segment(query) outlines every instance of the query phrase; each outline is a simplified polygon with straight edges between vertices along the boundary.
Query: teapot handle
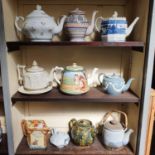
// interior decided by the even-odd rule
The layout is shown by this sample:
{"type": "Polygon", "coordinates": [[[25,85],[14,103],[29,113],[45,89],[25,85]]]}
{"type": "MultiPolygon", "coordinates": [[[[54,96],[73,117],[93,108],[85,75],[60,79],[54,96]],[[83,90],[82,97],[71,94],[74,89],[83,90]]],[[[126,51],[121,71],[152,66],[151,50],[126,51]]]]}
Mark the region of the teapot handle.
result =
{"type": "Polygon", "coordinates": [[[76,119],[71,119],[69,123],[69,128],[71,129],[77,121],[76,119]]]}
{"type": "Polygon", "coordinates": [[[17,65],[17,70],[19,83],[21,86],[23,83],[22,84],[23,80],[23,79],[21,75],[21,70],[19,69],[22,69],[22,75],[24,72],[25,66],[21,65],[17,65]]]}
{"type": "Polygon", "coordinates": [[[99,22],[100,24],[101,25],[101,20],[102,22],[103,18],[102,16],[98,17],[97,16],[95,23],[95,27],[98,32],[100,32],[101,28],[101,26],[99,28],[98,23],[99,22]],[[100,20],[100,23],[99,21],[100,20]]]}
{"type": "Polygon", "coordinates": [[[59,70],[62,72],[64,69],[65,68],[61,67],[56,66],[54,69],[53,74],[55,80],[60,86],[61,83],[57,76],[56,72],[59,70]]]}
{"type": "Polygon", "coordinates": [[[21,20],[24,21],[24,17],[20,16],[17,16],[15,20],[15,26],[19,33],[20,31],[21,33],[22,29],[19,25],[18,23],[20,19],[21,20]]]}
{"type": "Polygon", "coordinates": [[[98,80],[100,83],[101,85],[103,80],[102,75],[104,78],[105,74],[104,73],[100,73],[98,76],[98,80]]]}

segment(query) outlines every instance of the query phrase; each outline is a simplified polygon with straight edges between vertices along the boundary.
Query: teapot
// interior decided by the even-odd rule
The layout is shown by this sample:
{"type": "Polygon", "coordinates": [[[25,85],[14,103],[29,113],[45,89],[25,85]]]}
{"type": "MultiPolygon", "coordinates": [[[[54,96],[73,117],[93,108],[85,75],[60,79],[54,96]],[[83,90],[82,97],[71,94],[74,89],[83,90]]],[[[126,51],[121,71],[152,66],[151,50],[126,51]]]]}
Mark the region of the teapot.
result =
{"type": "Polygon", "coordinates": [[[52,137],[51,135],[50,140],[51,144],[55,145],[56,147],[60,149],[61,148],[62,148],[67,145],[69,144],[70,138],[68,134],[66,133],[57,131],[57,129],[52,129],[51,134],[52,132],[52,137]]]}
{"type": "Polygon", "coordinates": [[[62,31],[64,22],[66,18],[65,14],[60,21],[59,25],[58,26],[54,20],[54,17],[51,17],[45,13],[40,5],[37,5],[36,8],[36,10],[32,11],[25,19],[22,16],[16,17],[15,22],[15,26],[18,32],[22,33],[26,38],[31,40],[32,41],[50,41],[55,33],[56,35],[62,31]],[[20,20],[23,21],[23,26],[20,26],[19,23],[20,20]]]}
{"type": "Polygon", "coordinates": [[[71,11],[65,22],[64,26],[71,39],[72,42],[80,42],[84,41],[84,37],[87,35],[90,35],[93,31],[95,24],[95,19],[96,13],[99,11],[94,11],[92,17],[92,19],[90,25],[86,17],[85,16],[85,12],[80,10],[79,9],[79,8],[74,9],[76,10],[71,11]]]}
{"type": "Polygon", "coordinates": [[[120,111],[110,111],[112,112],[108,112],[104,117],[103,120],[102,124],[103,123],[102,140],[105,146],[109,149],[117,149],[126,145],[129,143],[130,136],[133,131],[132,129],[127,129],[128,123],[127,116],[124,112],[120,111]],[[116,120],[116,118],[111,114],[116,113],[123,115],[121,116],[125,116],[124,117],[125,122],[123,123],[122,121],[122,123],[116,120]],[[110,117],[112,117],[112,120],[109,120],[110,117]]]}
{"type": "Polygon", "coordinates": [[[67,94],[76,95],[83,94],[89,91],[89,87],[87,81],[87,79],[85,75],[84,68],[81,66],[79,66],[75,63],[72,64],[74,65],[69,66],[68,65],[65,69],[61,67],[56,67],[56,68],[53,75],[54,75],[54,78],[56,82],[60,85],[60,89],[63,93],[67,94]],[[62,76],[62,80],[60,81],[57,76],[57,71],[60,70],[61,70],[62,76]]]}
{"type": "Polygon", "coordinates": [[[99,74],[99,78],[100,84],[101,82],[103,86],[103,90],[109,94],[115,96],[116,96],[128,90],[131,84],[131,82],[135,79],[131,78],[130,78],[126,84],[125,83],[124,79],[121,77],[115,74],[111,75],[112,76],[108,75],[105,75],[104,73],[100,73],[102,74],[99,74]],[[104,78],[101,78],[102,77],[104,78]]]}
{"type": "Polygon", "coordinates": [[[44,69],[44,68],[38,66],[37,62],[35,61],[33,61],[32,66],[30,68],[26,68],[26,66],[21,65],[17,65],[17,69],[19,84],[23,86],[25,90],[30,90],[32,91],[44,89],[49,86],[50,86],[52,82],[53,76],[51,73],[49,75],[44,69]]]}
{"type": "Polygon", "coordinates": [[[73,120],[70,120],[69,124],[71,136],[72,140],[73,138],[74,143],[80,146],[87,146],[92,144],[93,143],[96,136],[96,131],[93,125],[92,126],[92,122],[86,119],[82,119],[77,121],[76,119],[71,119],[73,120]]]}
{"type": "Polygon", "coordinates": [[[116,10],[113,15],[111,16],[113,17],[108,18],[98,17],[96,20],[96,30],[101,33],[101,37],[103,41],[112,42],[122,42],[126,41],[126,37],[129,36],[138,20],[139,20],[139,17],[136,17],[135,19],[129,27],[127,25],[127,21],[125,17],[118,17],[118,14],[116,10]],[[98,27],[98,24],[97,24],[100,19],[100,27],[98,27]]]}

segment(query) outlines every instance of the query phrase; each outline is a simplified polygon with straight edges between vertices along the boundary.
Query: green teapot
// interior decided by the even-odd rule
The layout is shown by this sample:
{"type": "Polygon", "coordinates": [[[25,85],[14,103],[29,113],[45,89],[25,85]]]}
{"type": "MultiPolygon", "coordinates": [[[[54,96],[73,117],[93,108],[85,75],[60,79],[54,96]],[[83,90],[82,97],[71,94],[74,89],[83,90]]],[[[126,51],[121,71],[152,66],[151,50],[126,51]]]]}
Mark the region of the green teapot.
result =
{"type": "Polygon", "coordinates": [[[77,121],[76,119],[71,119],[73,120],[70,120],[69,124],[71,137],[74,143],[80,146],[87,146],[92,144],[93,143],[96,136],[96,132],[95,128],[92,124],[92,122],[86,119],[82,119],[77,121]]]}

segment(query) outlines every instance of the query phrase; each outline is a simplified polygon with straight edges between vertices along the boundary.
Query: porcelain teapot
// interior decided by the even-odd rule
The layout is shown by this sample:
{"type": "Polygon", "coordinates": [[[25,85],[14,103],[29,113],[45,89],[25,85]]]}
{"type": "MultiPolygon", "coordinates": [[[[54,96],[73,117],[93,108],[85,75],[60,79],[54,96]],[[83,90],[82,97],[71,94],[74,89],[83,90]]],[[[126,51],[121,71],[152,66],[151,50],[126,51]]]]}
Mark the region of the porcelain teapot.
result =
{"type": "Polygon", "coordinates": [[[70,138],[68,134],[66,133],[57,131],[57,129],[52,129],[51,134],[52,132],[52,137],[51,135],[50,140],[51,144],[55,145],[56,147],[60,149],[61,148],[62,148],[67,145],[69,144],[70,140],[70,138]]]}
{"type": "Polygon", "coordinates": [[[121,77],[115,74],[109,75],[105,75],[104,73],[100,73],[102,74],[99,74],[99,80],[102,85],[104,91],[111,95],[115,96],[121,94],[123,92],[127,91],[129,88],[131,84],[131,83],[134,79],[135,78],[130,78],[126,84],[125,83],[124,79],[121,77]]]}
{"type": "Polygon", "coordinates": [[[94,11],[92,16],[91,23],[89,23],[85,15],[85,12],[80,10],[79,9],[79,8],[74,9],[76,10],[71,11],[65,22],[65,25],[64,26],[69,35],[71,39],[71,41],[76,42],[84,41],[84,37],[87,35],[89,35],[93,32],[95,24],[95,19],[96,13],[99,11],[94,11]]]}
{"type": "Polygon", "coordinates": [[[69,125],[71,136],[72,140],[73,138],[74,143],[80,146],[87,146],[92,144],[93,143],[96,136],[96,132],[95,128],[92,124],[92,122],[86,119],[81,119],[77,121],[76,119],[72,119],[71,121],[70,119],[69,125]]]}
{"type": "Polygon", "coordinates": [[[38,66],[37,62],[35,61],[33,61],[32,66],[30,68],[26,68],[26,66],[21,65],[17,65],[17,69],[19,84],[23,86],[25,90],[30,90],[32,91],[44,89],[49,86],[51,85],[53,77],[52,73],[48,74],[47,71],[44,70],[44,68],[38,66]]]}
{"type": "Polygon", "coordinates": [[[77,95],[85,93],[89,91],[89,87],[87,81],[86,74],[85,76],[84,68],[82,66],[78,66],[76,63],[72,63],[74,64],[70,66],[66,66],[65,69],[62,67],[56,67],[55,71],[54,72],[54,78],[60,86],[60,90],[64,93],[66,94],[77,95]],[[59,80],[57,76],[57,71],[60,70],[61,70],[62,76],[61,81],[59,80]]]}
{"type": "Polygon", "coordinates": [[[118,17],[118,14],[116,10],[113,15],[111,16],[113,17],[108,18],[98,17],[96,20],[96,27],[97,31],[101,33],[101,37],[103,41],[114,42],[123,42],[125,41],[127,36],[129,36],[138,20],[139,20],[139,17],[136,17],[134,21],[133,21],[129,27],[128,27],[126,18],[124,17],[118,17]],[[99,24],[100,26],[98,27],[98,22],[100,19],[100,24],[99,24]]]}
{"type": "Polygon", "coordinates": [[[31,40],[32,41],[50,41],[55,33],[56,35],[62,31],[64,22],[66,18],[65,14],[60,21],[59,25],[58,26],[54,20],[54,17],[51,17],[45,13],[40,5],[37,5],[36,8],[36,10],[32,11],[26,18],[25,20],[24,17],[18,16],[20,17],[16,17],[15,22],[15,26],[18,32],[21,32],[26,38],[31,40]],[[22,28],[19,24],[19,20],[23,21],[22,28]]]}
{"type": "Polygon", "coordinates": [[[127,116],[124,112],[120,111],[110,111],[112,112],[108,112],[104,117],[103,120],[102,124],[103,123],[102,140],[105,146],[109,149],[116,149],[124,146],[128,144],[129,142],[130,136],[132,132],[133,134],[133,130],[127,128],[128,124],[128,121],[127,116]],[[125,123],[121,122],[117,121],[113,114],[114,113],[116,113],[121,115],[124,116],[125,123]],[[112,120],[109,120],[110,117],[112,117],[112,120]]]}

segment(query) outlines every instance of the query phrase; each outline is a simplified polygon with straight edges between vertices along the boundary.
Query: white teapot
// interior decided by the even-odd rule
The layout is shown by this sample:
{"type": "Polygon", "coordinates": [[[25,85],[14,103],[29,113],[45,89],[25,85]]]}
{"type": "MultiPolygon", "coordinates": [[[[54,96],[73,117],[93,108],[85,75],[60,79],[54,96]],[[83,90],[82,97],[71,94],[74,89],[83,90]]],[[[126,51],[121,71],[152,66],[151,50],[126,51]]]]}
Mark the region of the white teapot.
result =
{"type": "Polygon", "coordinates": [[[57,25],[55,21],[54,22],[54,17],[51,17],[43,11],[41,6],[39,5],[37,5],[36,8],[36,10],[32,11],[26,18],[25,20],[24,17],[18,16],[20,17],[16,17],[15,22],[15,26],[18,32],[21,32],[26,38],[31,40],[32,41],[50,41],[55,33],[56,35],[62,31],[64,22],[66,18],[65,14],[60,21],[61,22],[57,25]],[[18,22],[21,21],[19,20],[23,21],[22,27],[20,27],[18,22]]]}
{"type": "Polygon", "coordinates": [[[52,137],[51,135],[50,140],[51,144],[55,145],[56,147],[60,149],[61,148],[62,148],[67,145],[69,144],[70,138],[68,134],[66,133],[57,131],[57,129],[52,129],[51,133],[52,131],[52,137]]]}
{"type": "Polygon", "coordinates": [[[48,74],[48,72],[44,70],[44,68],[38,66],[37,62],[35,61],[33,61],[32,65],[33,66],[29,68],[25,68],[27,67],[22,65],[17,65],[18,78],[19,82],[20,85],[24,85],[23,86],[25,90],[30,90],[32,91],[44,89],[49,86],[52,85],[53,76],[52,73],[48,74]]]}

